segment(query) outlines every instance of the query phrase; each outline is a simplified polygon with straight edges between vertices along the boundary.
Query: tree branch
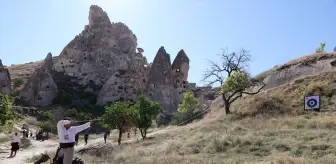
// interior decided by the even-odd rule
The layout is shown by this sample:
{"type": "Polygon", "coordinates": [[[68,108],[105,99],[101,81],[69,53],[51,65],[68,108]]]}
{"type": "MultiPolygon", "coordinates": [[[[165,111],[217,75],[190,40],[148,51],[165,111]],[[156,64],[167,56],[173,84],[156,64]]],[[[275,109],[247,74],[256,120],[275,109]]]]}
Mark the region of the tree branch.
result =
{"type": "Polygon", "coordinates": [[[230,104],[237,100],[238,98],[242,97],[242,93],[239,94],[239,95],[235,97],[231,100],[229,102],[230,104]]]}
{"type": "Polygon", "coordinates": [[[243,94],[254,95],[260,92],[266,85],[263,81],[261,81],[262,85],[257,91],[253,92],[242,92],[243,94]]]}

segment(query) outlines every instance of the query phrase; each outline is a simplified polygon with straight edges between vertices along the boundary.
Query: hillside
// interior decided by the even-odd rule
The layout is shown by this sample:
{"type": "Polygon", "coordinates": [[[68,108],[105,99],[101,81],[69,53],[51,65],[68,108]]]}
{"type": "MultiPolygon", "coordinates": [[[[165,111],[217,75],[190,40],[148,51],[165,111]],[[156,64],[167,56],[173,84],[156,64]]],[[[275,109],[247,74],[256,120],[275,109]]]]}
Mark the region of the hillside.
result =
{"type": "MultiPolygon", "coordinates": [[[[153,61],[149,63],[144,55],[144,50],[138,46],[137,37],[126,24],[118,22],[111,22],[106,12],[98,6],[92,5],[89,10],[88,23],[81,32],[70,41],[56,57],[49,52],[45,60],[6,67],[0,66],[0,80],[4,89],[0,90],[1,94],[10,94],[14,93],[18,95],[14,101],[15,109],[23,114],[31,113],[34,122],[29,125],[37,126],[56,131],[54,125],[67,114],[73,116],[75,120],[85,120],[101,116],[104,111],[104,105],[119,101],[136,101],[139,95],[143,94],[151,100],[159,102],[163,110],[157,118],[156,125],[168,125],[182,102],[184,92],[192,91],[200,104],[199,113],[206,113],[204,117],[184,126],[157,126],[153,129],[149,129],[149,134],[146,140],[128,139],[124,136],[122,145],[117,146],[115,142],[119,134],[115,131],[111,132],[110,144],[102,144],[101,138],[92,140],[92,145],[77,147],[82,158],[87,163],[154,164],[169,164],[173,163],[188,164],[220,163],[235,164],[253,163],[284,164],[314,164],[319,163],[328,164],[335,163],[336,145],[334,132],[336,128],[336,95],[336,53],[317,53],[299,58],[271,69],[260,74],[256,78],[263,79],[266,85],[260,93],[253,95],[244,95],[231,105],[232,114],[225,115],[222,98],[213,94],[218,90],[210,87],[199,87],[194,83],[188,82],[189,65],[190,60],[183,48],[177,52],[176,58],[172,61],[167,50],[162,45],[158,50],[153,61]],[[314,95],[321,96],[321,112],[303,112],[304,97],[314,95]],[[18,87],[14,85],[19,78],[24,82],[18,87]],[[32,111],[25,112],[30,106],[32,111]]],[[[34,151],[45,149],[40,143],[38,149],[26,149],[28,155],[34,151]]],[[[96,130],[102,127],[98,124],[90,130],[99,133],[108,129],[96,130]]],[[[151,123],[153,117],[149,117],[148,122],[151,123]]],[[[2,159],[9,161],[2,155],[2,159]]]]}
{"type": "Polygon", "coordinates": [[[90,155],[99,152],[97,150],[83,156],[84,159],[93,163],[94,160],[98,160],[104,163],[136,163],[151,164],[158,163],[163,164],[178,163],[185,164],[193,163],[197,164],[210,163],[225,163],[229,164],[234,163],[240,164],[244,163],[253,164],[261,163],[286,164],[314,164],[318,163],[329,164],[334,163],[336,150],[335,138],[334,134],[336,122],[334,119],[336,114],[335,109],[336,97],[334,96],[336,91],[336,74],[332,73],[324,73],[319,75],[297,80],[294,83],[275,88],[250,97],[245,97],[236,102],[233,107],[234,114],[227,116],[224,113],[224,109],[220,107],[221,102],[216,101],[212,104],[211,111],[204,119],[182,127],[172,127],[162,133],[154,134],[147,140],[122,145],[119,147],[114,147],[112,152],[102,152],[104,157],[98,157],[90,155]],[[314,112],[303,112],[303,94],[319,94],[322,98],[322,108],[320,113],[314,112]]]}
{"type": "MultiPolygon", "coordinates": [[[[334,119],[336,115],[335,105],[336,101],[336,74],[331,69],[327,71],[315,72],[310,75],[300,75],[284,84],[275,87],[271,87],[258,94],[251,96],[245,96],[234,103],[232,107],[233,115],[225,115],[221,99],[217,98],[210,107],[211,111],[205,118],[185,126],[171,127],[152,135],[147,140],[122,144],[120,147],[114,147],[112,152],[106,152],[106,147],[100,151],[96,150],[87,152],[82,156],[85,160],[91,162],[98,160],[102,163],[141,163],[145,164],[158,163],[162,164],[179,163],[183,164],[192,163],[228,163],[242,163],[255,164],[259,163],[280,164],[314,164],[319,163],[330,164],[335,162],[336,144],[332,142],[335,138],[334,133],[336,123],[334,119]],[[310,95],[321,95],[321,112],[303,112],[303,97],[310,95]],[[103,156],[98,157],[93,154],[97,153],[103,156]]],[[[335,58],[335,54],[315,54],[295,60],[260,75],[266,77],[277,71],[282,71],[298,65],[309,67],[319,62],[329,62],[335,58]]]]}

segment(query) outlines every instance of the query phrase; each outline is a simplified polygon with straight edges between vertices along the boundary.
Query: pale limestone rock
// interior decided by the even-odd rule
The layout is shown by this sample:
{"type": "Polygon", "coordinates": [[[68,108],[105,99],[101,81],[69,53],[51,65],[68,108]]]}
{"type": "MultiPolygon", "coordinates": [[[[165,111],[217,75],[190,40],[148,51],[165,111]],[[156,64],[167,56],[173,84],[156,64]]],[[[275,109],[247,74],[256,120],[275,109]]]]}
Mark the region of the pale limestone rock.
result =
{"type": "Polygon", "coordinates": [[[40,68],[36,69],[34,73],[30,76],[27,82],[24,86],[19,95],[20,99],[27,103],[28,105],[35,106],[47,106],[52,104],[52,100],[57,96],[57,86],[53,79],[51,75],[51,69],[53,65],[52,57],[51,53],[49,53],[46,58],[44,62],[40,68]]]}
{"type": "Polygon", "coordinates": [[[172,64],[172,68],[174,72],[181,72],[183,77],[183,80],[186,81],[187,81],[188,77],[188,72],[190,67],[189,65],[189,61],[190,61],[188,57],[184,51],[183,49],[179,51],[172,64]]]}
{"type": "MultiPolygon", "coordinates": [[[[266,84],[265,89],[268,89],[292,82],[296,79],[302,78],[306,76],[311,76],[322,73],[327,72],[334,72],[336,71],[336,67],[332,65],[332,61],[336,59],[336,54],[330,54],[329,53],[328,58],[322,58],[319,60],[313,61],[307,64],[303,62],[302,62],[288,66],[278,70],[271,73],[265,77],[264,82],[266,84]]],[[[260,87],[258,86],[257,86],[252,89],[256,90],[260,87]]]]}
{"type": "Polygon", "coordinates": [[[64,48],[54,66],[54,70],[57,72],[62,72],[66,75],[71,76],[77,79],[76,83],[84,86],[92,82],[100,89],[106,81],[119,70],[127,71],[132,60],[133,56],[135,56],[137,43],[137,38],[125,24],[121,23],[111,23],[106,13],[99,6],[94,5],[90,7],[89,16],[89,25],[85,26],[84,30],[77,36],[64,48]]]}
{"type": "Polygon", "coordinates": [[[97,105],[102,105],[113,102],[117,100],[123,100],[136,101],[137,96],[145,91],[147,80],[148,74],[148,70],[145,66],[148,62],[142,57],[137,55],[132,61],[127,71],[121,70],[117,71],[104,85],[98,95],[97,101],[97,105]]]}
{"type": "Polygon", "coordinates": [[[7,68],[4,67],[1,60],[0,61],[0,93],[3,94],[10,94],[11,92],[11,79],[10,74],[7,68]]]}
{"type": "Polygon", "coordinates": [[[173,97],[175,92],[173,86],[173,81],[171,65],[170,56],[165,50],[162,46],[158,51],[151,66],[149,73],[147,88],[148,90],[148,95],[152,100],[160,102],[163,107],[165,111],[165,112],[170,114],[174,112],[177,108],[174,102],[174,98],[173,97]]]}
{"type": "Polygon", "coordinates": [[[188,76],[189,66],[189,59],[183,49],[179,51],[172,64],[173,83],[174,89],[174,104],[177,108],[178,104],[182,103],[183,99],[183,93],[188,90],[190,90],[189,84],[187,80],[188,76]]]}

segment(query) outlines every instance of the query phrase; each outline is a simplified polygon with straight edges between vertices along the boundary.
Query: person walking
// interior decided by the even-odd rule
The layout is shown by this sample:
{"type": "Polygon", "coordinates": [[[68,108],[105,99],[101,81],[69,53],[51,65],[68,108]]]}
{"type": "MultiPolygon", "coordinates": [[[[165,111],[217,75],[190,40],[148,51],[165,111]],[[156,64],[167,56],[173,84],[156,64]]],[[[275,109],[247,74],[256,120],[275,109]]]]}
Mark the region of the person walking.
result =
{"type": "Polygon", "coordinates": [[[15,157],[17,152],[19,149],[20,136],[19,136],[17,132],[15,132],[15,133],[11,138],[11,153],[10,157],[14,157],[15,157]],[[14,152],[14,156],[13,155],[14,152]]]}
{"type": "Polygon", "coordinates": [[[89,134],[87,132],[84,136],[85,144],[86,146],[88,142],[88,138],[89,134]]]}
{"type": "Polygon", "coordinates": [[[78,135],[78,132],[75,136],[76,147],[77,146],[78,146],[79,133],[78,135]]]}
{"type": "Polygon", "coordinates": [[[108,133],[106,132],[105,132],[104,137],[104,141],[106,144],[106,141],[108,133]]]}
{"type": "Polygon", "coordinates": [[[76,126],[71,126],[71,121],[68,119],[64,119],[66,120],[60,120],[57,124],[57,128],[59,140],[59,144],[60,143],[57,155],[58,158],[63,158],[63,164],[72,164],[73,157],[74,155],[75,135],[80,132],[88,128],[92,125],[94,121],[92,120],[89,122],[82,125],[76,126]]]}

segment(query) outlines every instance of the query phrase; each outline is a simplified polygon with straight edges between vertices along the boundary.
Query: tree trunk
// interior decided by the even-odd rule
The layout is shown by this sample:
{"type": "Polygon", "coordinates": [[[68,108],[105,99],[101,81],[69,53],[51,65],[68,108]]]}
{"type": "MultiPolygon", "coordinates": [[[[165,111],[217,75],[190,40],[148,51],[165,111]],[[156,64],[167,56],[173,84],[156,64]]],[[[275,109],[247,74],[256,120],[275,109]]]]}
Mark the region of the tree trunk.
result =
{"type": "Polygon", "coordinates": [[[145,138],[145,134],[144,129],[141,129],[139,128],[141,135],[143,139],[145,138]]]}
{"type": "Polygon", "coordinates": [[[225,112],[227,115],[231,113],[230,110],[230,104],[229,103],[225,103],[225,112]]]}
{"type": "Polygon", "coordinates": [[[146,139],[147,132],[147,128],[144,129],[144,134],[143,139],[146,139]]]}
{"type": "Polygon", "coordinates": [[[222,94],[222,98],[224,102],[225,108],[225,112],[227,115],[231,113],[230,110],[230,104],[229,100],[227,100],[224,93],[222,94]]]}
{"type": "Polygon", "coordinates": [[[119,129],[119,132],[118,145],[122,144],[121,143],[122,133],[122,129],[119,129]]]}

